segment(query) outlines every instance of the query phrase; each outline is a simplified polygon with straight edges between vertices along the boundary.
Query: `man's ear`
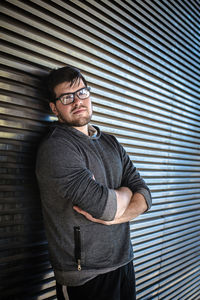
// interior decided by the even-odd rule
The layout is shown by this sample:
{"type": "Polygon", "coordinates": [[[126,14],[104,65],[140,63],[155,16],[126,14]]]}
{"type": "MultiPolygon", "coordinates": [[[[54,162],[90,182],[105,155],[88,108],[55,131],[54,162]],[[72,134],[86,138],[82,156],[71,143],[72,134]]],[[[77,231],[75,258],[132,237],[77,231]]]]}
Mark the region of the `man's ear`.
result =
{"type": "Polygon", "coordinates": [[[58,114],[57,107],[56,109],[55,103],[51,102],[50,101],[49,105],[53,113],[57,116],[58,114]]]}

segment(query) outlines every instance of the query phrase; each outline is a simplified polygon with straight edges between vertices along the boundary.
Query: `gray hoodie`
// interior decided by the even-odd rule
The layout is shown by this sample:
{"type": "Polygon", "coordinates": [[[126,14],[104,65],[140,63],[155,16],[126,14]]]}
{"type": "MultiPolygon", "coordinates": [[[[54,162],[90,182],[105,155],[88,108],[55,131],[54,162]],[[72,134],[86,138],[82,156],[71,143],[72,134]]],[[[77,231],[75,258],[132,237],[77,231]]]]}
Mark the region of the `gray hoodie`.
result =
{"type": "Polygon", "coordinates": [[[94,217],[109,220],[113,219],[117,209],[115,189],[124,186],[129,187],[133,193],[138,192],[144,195],[149,209],[151,205],[151,198],[149,190],[144,181],[139,174],[124,149],[113,136],[102,132],[95,125],[96,133],[91,136],[87,136],[80,131],[55,121],[51,126],[49,132],[39,147],[37,158],[36,173],[39,185],[43,211],[46,233],[48,241],[51,262],[58,280],[61,284],[72,285],[79,285],[99,274],[113,270],[127,263],[133,259],[133,253],[130,238],[129,222],[121,224],[108,226],[92,222],[88,220],[73,209],[74,205],[78,206],[89,213],[94,217]]]}

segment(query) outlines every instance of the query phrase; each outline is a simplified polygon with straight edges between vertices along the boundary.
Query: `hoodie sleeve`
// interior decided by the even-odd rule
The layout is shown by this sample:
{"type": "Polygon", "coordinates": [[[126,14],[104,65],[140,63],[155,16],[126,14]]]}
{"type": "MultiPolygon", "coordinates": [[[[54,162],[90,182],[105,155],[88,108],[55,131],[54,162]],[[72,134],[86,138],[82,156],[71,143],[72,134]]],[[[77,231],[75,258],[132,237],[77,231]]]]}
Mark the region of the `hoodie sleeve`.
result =
{"type": "Polygon", "coordinates": [[[95,181],[91,172],[86,166],[84,161],[77,148],[71,144],[66,147],[66,141],[52,139],[44,143],[40,148],[37,155],[36,172],[40,190],[40,193],[44,195],[43,199],[48,199],[49,202],[52,199],[59,201],[60,196],[67,201],[71,201],[73,206],[75,205],[86,211],[96,218],[101,218],[105,220],[112,220],[116,214],[117,206],[116,194],[115,194],[114,190],[109,189],[105,186],[95,181]]]}

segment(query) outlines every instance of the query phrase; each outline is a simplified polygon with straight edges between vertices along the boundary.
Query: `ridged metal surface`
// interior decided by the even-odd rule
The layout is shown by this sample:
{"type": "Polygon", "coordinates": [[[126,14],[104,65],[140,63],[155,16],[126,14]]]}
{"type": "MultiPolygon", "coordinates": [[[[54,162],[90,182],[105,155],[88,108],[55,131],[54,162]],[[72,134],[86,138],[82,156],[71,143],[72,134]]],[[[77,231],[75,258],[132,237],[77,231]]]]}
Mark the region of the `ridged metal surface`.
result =
{"type": "Polygon", "coordinates": [[[134,246],[138,299],[168,299],[195,300],[200,299],[200,144],[199,59],[199,0],[176,0],[76,1],[67,1],[55,0],[49,1],[33,0],[27,1],[9,0],[0,2],[2,15],[0,21],[2,26],[0,100],[0,127],[1,176],[0,223],[1,240],[0,249],[1,299],[56,299],[54,275],[48,260],[48,254],[42,221],[39,198],[34,176],[34,166],[35,152],[40,138],[46,126],[53,118],[49,113],[46,101],[42,97],[38,88],[39,79],[50,69],[69,64],[75,65],[82,70],[92,88],[92,96],[94,108],[93,123],[99,125],[102,130],[114,134],[124,146],[149,186],[153,196],[153,207],[150,211],[131,222],[131,238],[134,246]]]}

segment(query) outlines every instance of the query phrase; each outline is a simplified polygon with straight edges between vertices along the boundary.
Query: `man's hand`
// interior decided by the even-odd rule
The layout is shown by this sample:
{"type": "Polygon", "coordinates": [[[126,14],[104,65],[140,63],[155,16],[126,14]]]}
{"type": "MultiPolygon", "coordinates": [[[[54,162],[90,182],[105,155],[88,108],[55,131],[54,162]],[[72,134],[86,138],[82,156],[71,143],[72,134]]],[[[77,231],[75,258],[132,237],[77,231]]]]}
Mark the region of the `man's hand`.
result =
{"type": "Polygon", "coordinates": [[[73,209],[84,216],[89,220],[93,222],[102,224],[107,225],[111,225],[110,223],[114,221],[115,220],[111,221],[106,221],[99,219],[93,218],[92,215],[91,215],[85,211],[80,208],[76,206],[74,206],[73,209]]]}
{"type": "Polygon", "coordinates": [[[94,222],[106,225],[111,225],[124,223],[129,221],[135,218],[147,210],[147,204],[145,199],[143,195],[139,193],[135,193],[132,197],[130,202],[128,206],[121,217],[115,218],[114,220],[110,221],[106,221],[98,219],[93,218],[90,214],[84,211],[78,207],[76,206],[73,207],[76,211],[84,216],[89,220],[93,222],[94,222]]]}

